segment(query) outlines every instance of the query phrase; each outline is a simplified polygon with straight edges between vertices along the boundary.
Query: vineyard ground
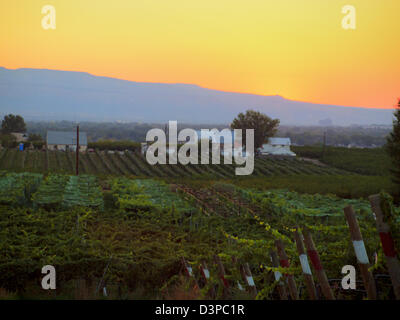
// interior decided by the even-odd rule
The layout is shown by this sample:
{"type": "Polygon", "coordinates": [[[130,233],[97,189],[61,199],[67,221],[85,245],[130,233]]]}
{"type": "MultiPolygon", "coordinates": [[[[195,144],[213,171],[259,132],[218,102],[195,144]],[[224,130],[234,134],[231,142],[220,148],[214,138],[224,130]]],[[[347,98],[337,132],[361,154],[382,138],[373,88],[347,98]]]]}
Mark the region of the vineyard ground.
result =
{"type": "MultiPolygon", "coordinates": [[[[93,174],[103,179],[113,176],[142,177],[161,178],[172,183],[182,181],[194,185],[206,185],[210,182],[223,180],[240,186],[255,187],[260,189],[285,188],[304,193],[310,193],[335,194],[341,197],[352,198],[366,197],[371,194],[384,190],[394,195],[396,203],[399,199],[398,190],[387,174],[371,174],[363,175],[353,170],[354,165],[348,167],[352,170],[345,171],[341,163],[339,168],[329,165],[321,166],[294,158],[257,158],[255,162],[255,170],[251,176],[235,176],[233,167],[229,165],[191,165],[187,166],[177,165],[149,165],[143,156],[134,153],[110,154],[102,152],[82,153],[80,159],[80,173],[93,174]]],[[[15,172],[26,172],[75,174],[75,154],[59,151],[23,151],[3,149],[0,153],[0,169],[15,172]]],[[[357,162],[360,167],[369,166],[370,158],[357,157],[357,162]]],[[[312,155],[318,155],[318,149],[311,147],[312,155]]],[[[301,149],[308,157],[310,152],[306,148],[301,149]]]]}
{"type": "MultiPolygon", "coordinates": [[[[103,284],[107,287],[109,299],[188,299],[206,298],[211,286],[221,289],[213,256],[218,255],[225,265],[228,281],[235,284],[241,277],[232,260],[233,256],[240,262],[249,264],[259,291],[257,299],[278,299],[269,253],[278,238],[284,242],[291,264],[290,270],[286,272],[295,276],[301,299],[307,299],[293,236],[293,227],[298,226],[310,229],[329,279],[341,279],[341,266],[357,264],[342,208],[350,204],[355,208],[370,260],[374,260],[373,253],[377,252],[377,262],[373,267],[374,273],[381,278],[377,282],[380,298],[393,299],[374,218],[365,197],[384,190],[394,194],[395,189],[387,175],[363,175],[330,166],[320,166],[296,159],[260,158],[256,160],[254,174],[248,177],[235,177],[233,167],[226,165],[183,166],[150,166],[140,154],[131,153],[111,154],[100,152],[82,154],[80,158],[81,177],[68,176],[74,173],[75,153],[3,150],[0,154],[0,203],[0,228],[0,299],[67,299],[104,298],[97,289],[103,284]],[[209,285],[201,284],[201,290],[189,289],[189,284],[182,275],[182,255],[193,265],[195,275],[199,277],[199,265],[206,260],[212,276],[209,285]],[[50,296],[39,289],[41,267],[47,264],[55,265],[59,276],[57,292],[50,296]]],[[[334,295],[347,299],[362,299],[365,294],[361,285],[361,290],[349,295],[336,287],[334,295]]],[[[226,299],[253,298],[245,292],[233,290],[226,299]]]]}
{"type": "MultiPolygon", "coordinates": [[[[103,189],[104,207],[85,207],[102,198],[96,191],[98,186],[90,176],[83,176],[78,181],[74,176],[2,174],[1,187],[14,191],[0,199],[19,199],[18,192],[23,191],[23,180],[33,195],[23,192],[26,202],[14,202],[0,207],[0,297],[7,299],[57,298],[68,299],[100,298],[102,294],[95,289],[106,285],[110,299],[161,299],[206,298],[211,286],[220,287],[217,268],[213,263],[213,256],[218,255],[225,265],[227,282],[235,283],[240,280],[240,273],[232,262],[233,256],[241,263],[248,263],[259,291],[257,299],[277,299],[276,284],[273,279],[274,269],[270,264],[268,255],[277,239],[283,240],[292,266],[284,272],[295,276],[299,289],[302,289],[302,276],[293,236],[293,228],[298,225],[311,231],[329,279],[340,279],[342,265],[357,265],[343,213],[344,206],[352,205],[357,214],[368,254],[378,253],[378,261],[373,268],[377,275],[387,274],[372,212],[367,201],[362,199],[344,199],[331,195],[307,195],[285,190],[260,191],[254,188],[243,188],[224,182],[214,182],[204,186],[179,183],[171,184],[152,179],[129,179],[125,177],[114,177],[107,180],[107,186],[103,189]],[[202,261],[207,261],[212,276],[209,285],[201,284],[201,291],[188,288],[189,283],[182,275],[182,255],[192,264],[196,278],[200,276],[198,267],[202,261]],[[80,192],[94,194],[76,207],[34,205],[36,201],[45,195],[48,202],[53,198],[62,203],[72,198],[70,184],[80,184],[80,192]],[[39,289],[41,267],[48,264],[54,265],[58,273],[58,289],[50,296],[39,289]],[[58,185],[60,190],[52,192],[58,185]]],[[[391,299],[393,295],[386,278],[377,281],[381,299],[391,299]]],[[[360,299],[365,291],[361,290],[349,294],[336,287],[334,295],[348,299],[360,299]]],[[[253,298],[245,292],[233,290],[225,299],[253,298]]],[[[308,299],[304,288],[300,292],[301,299],[308,299]]]]}

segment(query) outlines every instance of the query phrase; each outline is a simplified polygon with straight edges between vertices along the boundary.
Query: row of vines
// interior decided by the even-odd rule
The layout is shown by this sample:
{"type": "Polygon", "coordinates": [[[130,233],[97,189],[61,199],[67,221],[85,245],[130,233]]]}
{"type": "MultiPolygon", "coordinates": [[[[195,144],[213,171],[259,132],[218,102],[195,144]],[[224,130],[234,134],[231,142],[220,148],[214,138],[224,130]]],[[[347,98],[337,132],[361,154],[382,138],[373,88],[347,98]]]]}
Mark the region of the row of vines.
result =
{"type": "MultiPolygon", "coordinates": [[[[355,210],[365,242],[374,275],[378,276],[379,298],[386,299],[393,297],[384,257],[377,232],[375,219],[367,201],[360,199],[341,199],[334,196],[303,195],[285,190],[260,191],[240,188],[229,184],[217,183],[204,189],[194,189],[184,185],[171,185],[157,180],[143,179],[114,178],[108,181],[103,194],[103,206],[97,202],[100,197],[98,186],[93,178],[86,176],[73,177],[60,175],[49,175],[37,188],[32,197],[33,206],[11,206],[5,203],[0,208],[0,287],[12,292],[22,292],[39,284],[41,266],[51,264],[57,268],[59,291],[65,293],[71,280],[82,279],[98,288],[100,283],[116,294],[118,298],[132,298],[132,292],[140,292],[139,298],[174,298],[177,288],[188,285],[180,276],[182,269],[181,257],[185,257],[193,267],[207,262],[211,278],[195,292],[193,298],[207,298],[211,288],[217,289],[214,298],[253,298],[243,290],[232,290],[229,296],[224,295],[214,256],[218,256],[225,267],[226,274],[225,279],[232,284],[241,283],[241,278],[236,263],[248,263],[258,289],[257,299],[278,299],[274,274],[278,271],[285,275],[293,275],[300,290],[300,298],[305,299],[309,298],[303,285],[303,277],[293,236],[295,227],[309,230],[312,234],[323,265],[330,280],[341,278],[341,270],[344,265],[358,265],[342,209],[350,204],[355,210]],[[275,240],[280,240],[284,243],[290,262],[290,268],[273,267],[270,257],[270,251],[275,249],[275,240]]],[[[359,292],[343,293],[338,287],[336,294],[351,299],[365,297],[365,291],[361,284],[359,292]]],[[[398,209],[391,208],[395,217],[399,216],[398,209]]],[[[399,220],[393,219],[393,224],[398,227],[399,220]]],[[[193,273],[198,275],[197,266],[193,273]]]]}
{"type": "MultiPolygon", "coordinates": [[[[104,175],[116,175],[144,177],[166,177],[179,178],[186,177],[227,178],[235,176],[234,166],[223,164],[223,158],[221,158],[221,164],[215,165],[183,165],[179,164],[175,165],[150,165],[140,153],[116,151],[112,153],[96,151],[97,152],[85,153],[80,154],[79,166],[81,174],[104,175]]],[[[73,174],[75,171],[75,153],[71,152],[55,151],[40,151],[30,150],[22,151],[5,149],[0,152],[0,170],[8,170],[16,172],[23,172],[28,171],[42,173],[50,173],[73,174]]],[[[294,158],[286,158],[262,157],[255,159],[255,163],[253,176],[295,175],[303,174],[312,175],[328,175],[347,174],[345,171],[329,167],[319,166],[294,158]]]]}

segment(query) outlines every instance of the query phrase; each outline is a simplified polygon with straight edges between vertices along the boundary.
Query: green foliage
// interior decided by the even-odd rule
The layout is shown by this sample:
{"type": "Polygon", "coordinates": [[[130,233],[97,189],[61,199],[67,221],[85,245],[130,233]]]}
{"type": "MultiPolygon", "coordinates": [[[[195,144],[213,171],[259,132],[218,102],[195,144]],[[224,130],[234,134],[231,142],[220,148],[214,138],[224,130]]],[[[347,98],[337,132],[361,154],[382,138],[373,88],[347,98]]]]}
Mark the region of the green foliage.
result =
{"type": "Polygon", "coordinates": [[[123,178],[119,178],[113,180],[111,184],[111,192],[114,198],[114,203],[116,207],[121,209],[133,211],[147,211],[151,210],[155,208],[154,204],[149,200],[149,196],[143,193],[143,188],[136,184],[134,180],[123,178]]]}
{"type": "Polygon", "coordinates": [[[391,173],[394,181],[398,186],[400,191],[400,99],[399,99],[397,108],[394,114],[395,118],[393,121],[393,130],[390,134],[387,139],[386,150],[391,159],[393,166],[391,173]]]}
{"type": "Polygon", "coordinates": [[[69,179],[69,176],[63,175],[49,175],[41,184],[38,190],[32,197],[33,203],[38,206],[51,207],[55,207],[61,204],[63,200],[63,196],[65,188],[65,186],[69,179]]]}
{"type": "Polygon", "coordinates": [[[323,146],[292,146],[291,149],[299,156],[308,158],[317,159],[330,166],[357,173],[359,174],[375,176],[381,175],[388,176],[390,173],[390,168],[391,166],[390,159],[383,148],[353,148],[335,147],[327,146],[325,150],[325,156],[322,155],[323,150],[323,146]]]}
{"type": "Polygon", "coordinates": [[[89,142],[88,144],[88,148],[91,148],[101,150],[112,150],[123,151],[128,150],[138,152],[140,152],[141,148],[141,144],[140,143],[127,140],[120,140],[116,141],[112,140],[100,140],[96,142],[89,142]]]}
{"type": "MultiPolygon", "coordinates": [[[[181,269],[180,257],[184,256],[193,267],[195,275],[199,277],[198,266],[203,260],[207,262],[211,277],[209,286],[202,287],[198,297],[206,298],[211,285],[217,286],[217,298],[222,298],[223,290],[211,257],[218,254],[226,269],[226,279],[235,287],[239,280],[244,285],[237,265],[233,264],[232,257],[236,258],[239,264],[248,262],[259,291],[257,299],[273,299],[277,297],[273,277],[273,271],[294,275],[296,279],[303,279],[293,235],[294,228],[298,225],[311,231],[322,262],[329,278],[340,278],[342,266],[348,264],[356,265],[356,259],[342,209],[350,203],[355,209],[370,260],[375,250],[381,258],[379,239],[373,216],[367,201],[360,199],[342,199],[332,195],[305,195],[285,190],[273,190],[263,191],[219,183],[213,187],[195,188],[179,185],[170,185],[156,180],[117,178],[109,181],[110,192],[117,208],[102,212],[98,207],[87,208],[79,204],[58,211],[5,206],[0,206],[0,282],[2,287],[12,291],[20,291],[39,281],[41,267],[46,264],[53,264],[57,270],[58,284],[64,286],[71,280],[81,278],[98,284],[107,264],[109,266],[103,280],[108,284],[123,284],[123,294],[141,289],[145,297],[161,298],[175,286],[181,269]],[[272,267],[268,253],[275,248],[275,239],[280,239],[284,242],[290,261],[290,268],[272,267]]],[[[97,186],[92,177],[77,177],[49,175],[33,198],[49,193],[49,186],[68,185],[84,200],[87,193],[87,185],[97,186]]],[[[229,298],[250,298],[247,294],[233,288],[229,298]]],[[[379,264],[374,265],[374,272],[387,273],[384,261],[379,260],[379,264]]],[[[390,294],[388,289],[383,289],[382,295],[390,294]]],[[[0,172],[0,179],[7,176],[0,172]]],[[[61,189],[60,194],[69,194],[61,189]]],[[[395,213],[399,209],[390,207],[395,213]]]]}
{"type": "Polygon", "coordinates": [[[104,209],[104,204],[101,190],[96,177],[88,175],[81,175],[77,176],[70,176],[68,182],[65,187],[63,198],[63,206],[67,208],[72,207],[80,207],[78,206],[86,207],[104,209]]]}
{"type": "Polygon", "coordinates": [[[16,140],[16,137],[10,134],[0,134],[0,141],[1,145],[5,148],[13,148],[17,147],[18,144],[16,140]]]}
{"type": "Polygon", "coordinates": [[[28,137],[28,141],[31,142],[39,141],[43,141],[44,144],[44,140],[43,138],[40,134],[30,133],[28,137]]]}
{"type": "Polygon", "coordinates": [[[291,176],[273,176],[266,178],[259,177],[227,180],[226,181],[245,188],[251,188],[255,187],[259,190],[278,189],[288,189],[302,193],[313,194],[317,193],[324,194],[335,194],[340,197],[345,198],[367,198],[369,195],[378,193],[382,190],[392,193],[398,198],[395,187],[388,176],[367,176],[345,175],[295,175],[291,176]]]}
{"type": "Polygon", "coordinates": [[[256,111],[252,110],[247,110],[245,114],[241,113],[233,120],[230,126],[233,129],[242,129],[242,141],[245,142],[246,140],[246,129],[254,129],[254,149],[261,147],[262,145],[267,139],[275,134],[280,121],[277,119],[272,119],[266,115],[256,111]]]}
{"type": "Polygon", "coordinates": [[[389,224],[391,234],[395,243],[395,247],[398,255],[400,252],[400,210],[394,207],[393,202],[393,198],[388,194],[382,191],[380,194],[381,203],[380,204],[384,218],[384,221],[389,224]]]}
{"type": "Polygon", "coordinates": [[[50,209],[61,209],[61,207],[65,208],[82,207],[104,209],[104,203],[101,189],[95,176],[86,175],[72,176],[57,174],[51,174],[42,182],[36,193],[33,194],[32,199],[34,205],[50,209]]]}
{"type": "MultiPolygon", "coordinates": [[[[97,151],[94,152],[80,153],[80,172],[86,174],[125,176],[131,174],[134,176],[147,177],[165,177],[171,180],[177,178],[179,181],[185,178],[207,180],[214,178],[218,178],[222,179],[231,178],[240,179],[240,177],[235,176],[234,165],[204,165],[200,164],[196,165],[151,165],[147,162],[146,158],[139,153],[133,152],[125,152],[122,154],[110,154],[97,151]]],[[[0,169],[16,171],[30,171],[46,173],[73,173],[75,164],[74,153],[58,151],[34,151],[20,152],[16,150],[7,150],[7,157],[3,157],[3,162],[0,154],[0,169]],[[46,158],[48,158],[47,167],[46,164],[46,158]]],[[[323,175],[348,174],[342,170],[328,167],[318,166],[302,160],[285,158],[280,159],[269,157],[260,157],[255,159],[255,169],[250,177],[290,176],[303,175],[323,175]]]]}
{"type": "Polygon", "coordinates": [[[37,189],[42,179],[42,174],[26,173],[22,173],[18,174],[12,173],[11,173],[0,176],[0,203],[12,206],[23,205],[30,205],[31,196],[37,189]]]}
{"type": "Polygon", "coordinates": [[[7,115],[6,115],[2,121],[2,123],[1,127],[2,133],[7,134],[14,132],[22,133],[26,131],[26,125],[24,120],[20,115],[16,115],[11,114],[7,115]]]}
{"type": "Polygon", "coordinates": [[[114,197],[114,201],[117,208],[135,211],[164,210],[173,211],[179,213],[190,212],[194,210],[190,203],[182,199],[175,193],[170,190],[169,186],[162,182],[154,180],[144,180],[140,179],[132,180],[124,178],[117,178],[112,181],[111,186],[111,191],[114,197]]]}

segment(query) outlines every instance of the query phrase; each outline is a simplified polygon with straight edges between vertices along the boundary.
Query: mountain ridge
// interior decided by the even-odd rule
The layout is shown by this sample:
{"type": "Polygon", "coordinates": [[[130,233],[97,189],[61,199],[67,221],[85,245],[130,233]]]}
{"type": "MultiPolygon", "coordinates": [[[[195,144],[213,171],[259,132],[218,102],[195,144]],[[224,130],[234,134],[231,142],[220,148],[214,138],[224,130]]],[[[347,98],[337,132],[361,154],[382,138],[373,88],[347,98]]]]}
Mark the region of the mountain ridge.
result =
{"type": "Polygon", "coordinates": [[[17,113],[31,120],[115,121],[119,120],[155,123],[176,120],[187,123],[228,123],[240,112],[250,109],[261,111],[273,118],[279,118],[284,125],[318,125],[320,120],[330,119],[334,125],[350,125],[391,124],[393,110],[329,105],[291,100],[278,95],[260,95],[249,93],[241,93],[205,88],[195,84],[148,82],[140,82],[94,75],[87,72],[29,68],[11,69],[0,67],[0,114],[17,113]]]}

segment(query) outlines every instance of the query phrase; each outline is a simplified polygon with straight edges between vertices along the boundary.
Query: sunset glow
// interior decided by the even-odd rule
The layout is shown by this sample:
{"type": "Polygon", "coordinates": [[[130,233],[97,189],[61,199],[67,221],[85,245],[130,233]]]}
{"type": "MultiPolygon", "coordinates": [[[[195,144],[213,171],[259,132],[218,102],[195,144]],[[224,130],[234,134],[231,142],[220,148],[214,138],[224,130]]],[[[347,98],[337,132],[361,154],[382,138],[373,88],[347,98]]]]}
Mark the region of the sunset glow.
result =
{"type": "Polygon", "coordinates": [[[289,99],[328,104],[382,108],[392,108],[400,95],[400,0],[282,0],[278,1],[258,0],[195,0],[119,0],[107,1],[49,0],[45,1],[19,0],[15,1],[0,1],[0,66],[8,68],[40,68],[81,71],[99,75],[135,81],[177,83],[190,83],[213,89],[267,95],[281,95],[289,99]],[[41,8],[48,3],[56,8],[57,30],[43,30],[41,23],[42,16],[41,8]],[[341,10],[347,3],[356,7],[356,30],[346,30],[342,28],[341,22],[344,15],[341,10]]]}

